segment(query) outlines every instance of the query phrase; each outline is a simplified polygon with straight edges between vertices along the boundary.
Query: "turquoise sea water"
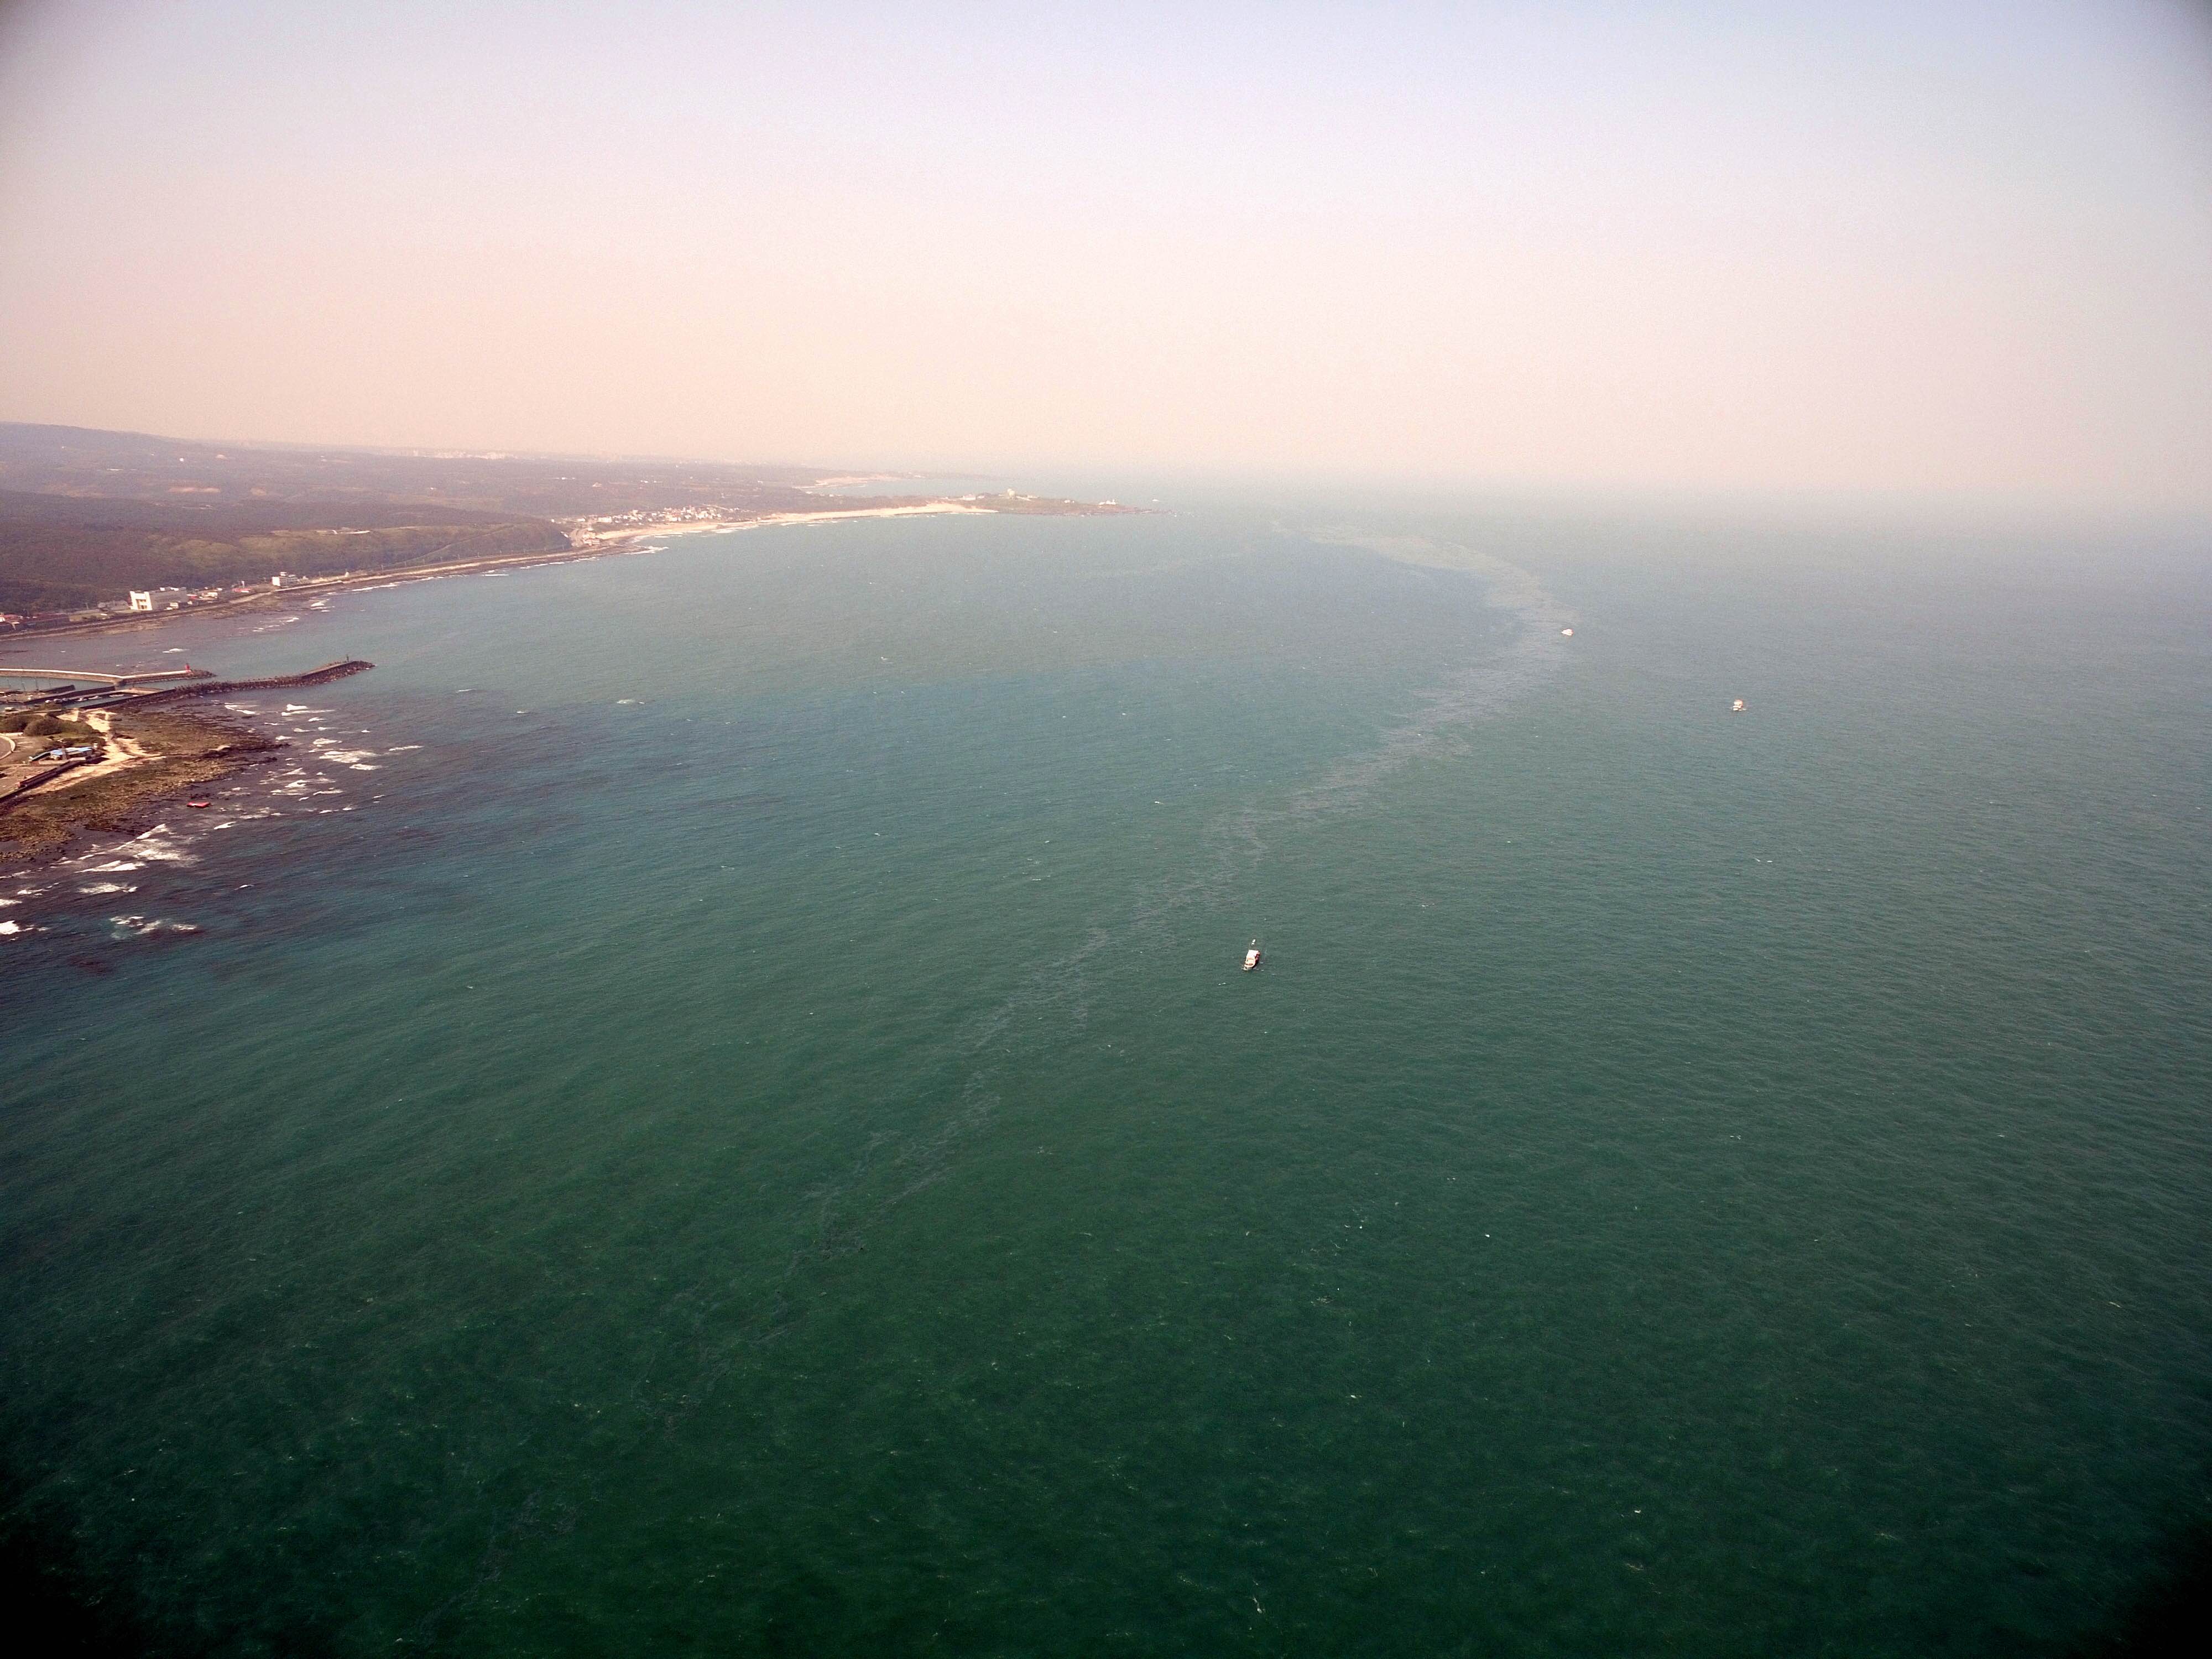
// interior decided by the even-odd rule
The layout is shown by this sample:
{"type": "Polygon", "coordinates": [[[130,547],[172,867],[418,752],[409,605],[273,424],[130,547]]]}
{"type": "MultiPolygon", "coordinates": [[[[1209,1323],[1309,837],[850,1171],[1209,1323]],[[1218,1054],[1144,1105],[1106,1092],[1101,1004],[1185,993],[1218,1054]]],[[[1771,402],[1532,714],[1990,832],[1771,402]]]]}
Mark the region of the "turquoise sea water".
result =
{"type": "Polygon", "coordinates": [[[2206,1513],[2212,1436],[2212,612],[2203,539],[1671,525],[1353,501],[1220,499],[1139,519],[892,520],[676,540],[654,555],[340,596],[321,611],[98,641],[107,656],[270,672],[356,653],[375,672],[291,696],[292,759],[138,842],[0,883],[6,1070],[0,1080],[0,1450],[13,1510],[179,1652],[1968,1655],[2051,1651],[2109,1626],[2206,1513]]]}

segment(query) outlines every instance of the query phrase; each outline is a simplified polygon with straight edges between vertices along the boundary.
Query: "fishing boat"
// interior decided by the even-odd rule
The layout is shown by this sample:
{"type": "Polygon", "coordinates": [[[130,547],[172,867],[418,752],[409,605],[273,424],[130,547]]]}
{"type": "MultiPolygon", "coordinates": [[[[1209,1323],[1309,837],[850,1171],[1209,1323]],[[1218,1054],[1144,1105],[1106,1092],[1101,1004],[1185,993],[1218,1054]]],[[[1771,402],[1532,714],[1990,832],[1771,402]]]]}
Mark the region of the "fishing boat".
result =
{"type": "Polygon", "coordinates": [[[1262,954],[1255,939],[1252,942],[1243,959],[1242,970],[1248,973],[1255,970],[1261,963],[1262,954]]]}
{"type": "Polygon", "coordinates": [[[1747,712],[1747,703],[1742,698],[1734,700],[1730,711],[1733,714],[1747,712]]]}
{"type": "Polygon", "coordinates": [[[198,809],[206,809],[211,805],[210,801],[204,799],[190,799],[185,804],[189,808],[198,809]]]}

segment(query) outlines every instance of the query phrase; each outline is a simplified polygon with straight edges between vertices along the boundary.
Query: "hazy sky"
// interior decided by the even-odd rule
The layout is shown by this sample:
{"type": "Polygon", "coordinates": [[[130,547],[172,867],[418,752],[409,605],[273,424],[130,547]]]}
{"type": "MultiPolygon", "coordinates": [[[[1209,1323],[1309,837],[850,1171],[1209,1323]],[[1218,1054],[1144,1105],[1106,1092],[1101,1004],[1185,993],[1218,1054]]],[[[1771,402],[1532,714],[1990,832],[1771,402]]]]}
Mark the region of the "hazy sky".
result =
{"type": "Polygon", "coordinates": [[[253,3],[249,0],[0,0],[0,416],[213,437],[658,453],[843,464],[1264,470],[1630,489],[1874,491],[2212,507],[2212,15],[2189,0],[1970,4],[1111,6],[253,3]]]}

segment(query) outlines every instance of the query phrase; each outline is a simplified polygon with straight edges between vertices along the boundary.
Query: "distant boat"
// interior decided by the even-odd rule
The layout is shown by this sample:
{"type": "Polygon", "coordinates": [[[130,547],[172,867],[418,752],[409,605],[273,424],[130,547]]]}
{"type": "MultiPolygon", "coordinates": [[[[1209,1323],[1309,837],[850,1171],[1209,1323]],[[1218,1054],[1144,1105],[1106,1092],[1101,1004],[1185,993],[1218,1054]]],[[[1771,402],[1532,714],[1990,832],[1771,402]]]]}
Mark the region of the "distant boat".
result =
{"type": "Polygon", "coordinates": [[[1739,698],[1734,701],[1729,712],[1733,714],[1740,714],[1747,712],[1747,704],[1743,699],[1739,698]]]}
{"type": "Polygon", "coordinates": [[[1252,942],[1243,960],[1242,971],[1252,972],[1261,964],[1262,954],[1255,939],[1252,942]]]}
{"type": "Polygon", "coordinates": [[[202,799],[191,799],[185,803],[188,807],[197,809],[204,809],[209,807],[211,804],[209,800],[202,799]]]}

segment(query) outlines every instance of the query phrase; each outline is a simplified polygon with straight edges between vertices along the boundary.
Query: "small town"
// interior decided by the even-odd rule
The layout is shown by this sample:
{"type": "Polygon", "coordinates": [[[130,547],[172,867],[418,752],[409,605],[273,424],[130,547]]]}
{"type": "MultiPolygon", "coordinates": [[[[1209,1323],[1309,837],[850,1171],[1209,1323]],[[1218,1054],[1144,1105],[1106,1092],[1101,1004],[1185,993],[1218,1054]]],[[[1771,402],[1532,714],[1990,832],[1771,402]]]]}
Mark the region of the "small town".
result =
{"type": "Polygon", "coordinates": [[[334,577],[304,578],[281,572],[271,576],[265,584],[240,583],[199,587],[163,586],[127,591],[122,598],[72,610],[0,613],[0,632],[118,620],[139,613],[170,612],[254,598],[274,590],[343,583],[358,574],[348,571],[334,577]]]}

